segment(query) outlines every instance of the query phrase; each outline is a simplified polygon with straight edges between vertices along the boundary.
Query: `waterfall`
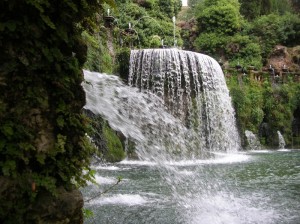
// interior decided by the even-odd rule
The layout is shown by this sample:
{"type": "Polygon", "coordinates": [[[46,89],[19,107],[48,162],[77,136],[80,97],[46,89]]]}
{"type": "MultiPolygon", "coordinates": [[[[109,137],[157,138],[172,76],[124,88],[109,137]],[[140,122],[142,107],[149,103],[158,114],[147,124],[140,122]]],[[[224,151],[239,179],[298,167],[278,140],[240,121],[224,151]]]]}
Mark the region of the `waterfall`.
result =
{"type": "Polygon", "coordinates": [[[245,135],[247,139],[250,151],[251,150],[259,150],[261,149],[261,145],[257,137],[252,131],[246,130],[245,133],[245,135]]]}
{"type": "Polygon", "coordinates": [[[146,49],[144,50],[135,50],[131,51],[130,64],[129,85],[138,88],[144,93],[151,92],[161,98],[168,111],[174,116],[180,119],[185,126],[196,131],[198,136],[200,146],[199,150],[214,151],[236,151],[240,145],[240,141],[235,122],[234,112],[222,69],[216,61],[210,57],[205,55],[193,52],[174,49],[146,49]]]}
{"type": "Polygon", "coordinates": [[[84,71],[84,75],[86,81],[83,86],[86,92],[87,103],[84,108],[91,111],[95,114],[99,114],[108,121],[111,127],[115,130],[121,132],[124,136],[132,141],[136,144],[137,153],[142,160],[158,160],[165,161],[178,158],[182,158],[183,154],[193,153],[192,149],[196,149],[199,142],[198,137],[194,131],[188,129],[176,118],[167,111],[161,99],[155,95],[150,93],[142,93],[136,88],[124,84],[117,76],[102,74],[94,72],[84,71]]]}
{"type": "Polygon", "coordinates": [[[150,49],[146,50],[135,50],[131,51],[130,64],[129,85],[125,84],[115,76],[84,71],[86,83],[82,84],[86,92],[87,103],[85,108],[103,116],[114,130],[121,132],[124,136],[135,142],[138,154],[143,154],[142,158],[154,157],[163,154],[174,159],[186,157],[191,158],[205,157],[215,151],[232,152],[239,150],[240,142],[235,122],[234,113],[223,73],[219,65],[214,59],[202,54],[174,49],[150,49]]]}
{"type": "Polygon", "coordinates": [[[87,71],[84,71],[85,82],[82,84],[86,93],[86,109],[100,115],[109,122],[110,126],[115,130],[122,133],[126,138],[135,143],[136,153],[141,160],[156,163],[164,182],[172,190],[172,202],[178,206],[178,223],[200,223],[196,221],[186,221],[194,218],[196,214],[203,210],[203,201],[210,201],[209,198],[225,197],[225,200],[231,201],[233,197],[229,191],[223,194],[225,188],[223,178],[214,174],[216,170],[212,169],[207,173],[202,171],[202,164],[210,163],[211,159],[223,158],[225,152],[236,152],[240,146],[240,141],[235,123],[234,114],[229,94],[221,68],[215,60],[207,56],[201,54],[173,49],[132,50],[130,61],[130,72],[127,85],[116,76],[87,71]],[[191,172],[185,170],[186,165],[191,168],[191,172]],[[208,173],[212,174],[213,180],[208,173]]]}
{"type": "Polygon", "coordinates": [[[279,145],[279,149],[284,149],[286,144],[284,138],[279,130],[278,132],[277,130],[279,145]]]}

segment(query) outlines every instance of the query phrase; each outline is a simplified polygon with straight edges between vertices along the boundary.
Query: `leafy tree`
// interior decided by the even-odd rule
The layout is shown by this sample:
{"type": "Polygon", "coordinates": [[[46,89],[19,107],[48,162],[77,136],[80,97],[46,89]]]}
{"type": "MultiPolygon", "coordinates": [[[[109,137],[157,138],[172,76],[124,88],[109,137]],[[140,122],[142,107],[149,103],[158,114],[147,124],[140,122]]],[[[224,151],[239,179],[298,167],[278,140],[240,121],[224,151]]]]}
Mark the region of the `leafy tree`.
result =
{"type": "Polygon", "coordinates": [[[287,12],[292,12],[292,10],[291,1],[287,0],[254,0],[250,1],[244,0],[240,0],[241,4],[241,14],[246,18],[250,20],[252,20],[258,17],[263,15],[267,15],[273,13],[278,13],[282,15],[283,14],[287,12]]]}
{"type": "Polygon", "coordinates": [[[245,77],[244,76],[244,81],[247,85],[240,86],[237,81],[236,77],[232,76],[228,82],[229,88],[230,88],[230,92],[236,112],[239,125],[243,134],[246,130],[250,130],[258,134],[258,129],[264,117],[264,113],[262,109],[264,101],[263,102],[263,97],[261,89],[258,83],[245,77]]]}
{"type": "MultiPolygon", "coordinates": [[[[177,15],[181,7],[181,0],[159,1],[151,1],[151,7],[145,6],[147,1],[137,1],[126,1],[126,3],[119,1],[117,3],[117,10],[113,11],[116,15],[116,24],[114,30],[116,40],[117,39],[121,39],[121,46],[116,43],[116,51],[119,51],[119,48],[125,47],[138,48],[147,48],[158,45],[156,39],[154,46],[153,38],[154,36],[161,40],[164,40],[164,44],[171,46],[173,46],[173,26],[172,17],[177,15]],[[125,30],[129,28],[129,22],[133,30],[134,34],[130,34],[125,30]]],[[[176,37],[178,46],[182,45],[182,41],[180,37],[179,29],[176,29],[176,37]]]]}
{"type": "Polygon", "coordinates": [[[230,65],[235,65],[241,62],[245,65],[254,65],[258,67],[262,67],[261,58],[261,47],[257,44],[255,39],[247,35],[242,29],[247,24],[242,18],[239,12],[239,2],[234,0],[229,1],[219,0],[215,0],[213,1],[204,1],[198,5],[198,17],[199,31],[200,33],[198,37],[195,41],[195,46],[196,50],[206,53],[217,58],[225,58],[226,60],[230,60],[230,65]]]}
{"type": "Polygon", "coordinates": [[[217,33],[212,32],[208,32],[206,33],[201,33],[196,39],[194,43],[196,50],[215,57],[219,57],[224,54],[224,50],[227,42],[228,37],[224,35],[220,35],[217,33]]]}
{"type": "Polygon", "coordinates": [[[263,52],[262,57],[267,58],[269,54],[275,45],[280,43],[285,45],[292,46],[300,43],[299,40],[300,35],[299,30],[300,24],[300,20],[298,16],[294,14],[287,13],[281,16],[277,14],[271,14],[259,17],[253,21],[252,26],[247,32],[254,36],[258,37],[263,52]]]}
{"type": "Polygon", "coordinates": [[[181,8],[182,4],[181,0],[158,0],[158,4],[161,10],[162,11],[167,14],[168,17],[171,18],[177,15],[181,8]]]}
{"type": "Polygon", "coordinates": [[[237,1],[231,0],[230,2],[222,0],[216,0],[212,1],[204,1],[203,5],[199,5],[198,8],[199,9],[198,18],[197,18],[201,32],[212,32],[225,35],[231,35],[235,33],[240,30],[241,26],[241,17],[239,11],[239,5],[237,1]]]}
{"type": "Polygon", "coordinates": [[[229,38],[229,39],[226,43],[226,56],[232,66],[239,64],[244,66],[251,65],[255,66],[257,68],[261,68],[262,66],[262,59],[261,54],[262,54],[260,45],[254,40],[253,40],[249,37],[250,36],[237,34],[233,36],[229,38]]]}

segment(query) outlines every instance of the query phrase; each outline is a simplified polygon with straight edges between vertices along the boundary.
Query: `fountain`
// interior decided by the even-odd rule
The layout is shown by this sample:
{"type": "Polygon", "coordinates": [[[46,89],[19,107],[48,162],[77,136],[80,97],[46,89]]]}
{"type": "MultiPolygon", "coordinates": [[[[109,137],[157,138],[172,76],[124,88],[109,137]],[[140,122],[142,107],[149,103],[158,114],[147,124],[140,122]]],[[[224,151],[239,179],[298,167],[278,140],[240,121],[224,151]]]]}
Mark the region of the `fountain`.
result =
{"type": "Polygon", "coordinates": [[[143,92],[149,92],[153,93],[162,99],[169,112],[174,116],[180,119],[185,126],[193,130],[197,133],[200,145],[198,149],[204,151],[237,151],[240,146],[239,137],[235,123],[234,113],[222,70],[217,62],[213,59],[205,55],[192,52],[173,49],[147,49],[143,50],[134,50],[131,52],[129,77],[129,85],[138,88],[143,92]]]}
{"type": "Polygon", "coordinates": [[[250,150],[259,150],[261,149],[261,145],[257,137],[252,131],[246,130],[245,133],[246,139],[247,137],[248,145],[250,150]]]}
{"type": "Polygon", "coordinates": [[[114,17],[110,15],[110,9],[107,9],[107,14],[105,17],[104,15],[105,27],[109,28],[113,28],[112,27],[114,23],[115,19],[114,17]]]}
{"type": "Polygon", "coordinates": [[[191,219],[185,215],[191,216],[202,208],[195,205],[206,199],[202,196],[214,198],[217,192],[222,192],[222,183],[213,181],[209,187],[212,191],[207,191],[207,181],[205,177],[200,177],[201,170],[197,171],[192,177],[182,172],[180,164],[193,164],[202,163],[203,159],[221,159],[224,153],[235,152],[240,148],[240,142],[234,118],[234,113],[222,70],[217,62],[208,56],[192,52],[175,49],[161,49],[131,50],[129,86],[124,84],[118,77],[86,71],[84,73],[86,82],[83,86],[86,92],[87,103],[84,108],[98,114],[109,122],[110,126],[135,144],[136,152],[141,161],[156,164],[166,186],[172,188],[172,199],[179,208],[186,210],[178,220],[191,219]]]}
{"type": "Polygon", "coordinates": [[[174,16],[172,17],[173,25],[173,33],[174,43],[174,47],[176,47],[176,17],[174,16]]]}
{"type": "Polygon", "coordinates": [[[161,42],[160,48],[166,48],[166,46],[164,44],[164,39],[162,39],[161,42]]]}
{"type": "Polygon", "coordinates": [[[281,133],[280,131],[277,131],[278,136],[279,148],[280,149],[284,149],[286,144],[284,138],[281,133]]]}
{"type": "MultiPolygon", "coordinates": [[[[290,224],[298,218],[299,202],[298,198],[290,199],[292,209],[282,209],[282,204],[278,205],[278,194],[274,194],[275,200],[271,201],[272,194],[266,190],[270,189],[266,184],[273,184],[267,177],[265,167],[266,158],[249,161],[250,154],[237,153],[240,143],[230,99],[221,68],[216,61],[209,57],[201,54],[173,49],[149,49],[131,51],[129,85],[125,84],[116,76],[84,71],[85,80],[83,84],[86,94],[86,103],[85,108],[107,120],[112,128],[121,133],[129,140],[135,143],[138,160],[129,159],[116,164],[97,164],[94,168],[97,172],[96,180],[100,181],[100,189],[89,185],[83,192],[86,198],[95,198],[84,205],[94,211],[95,217],[91,223],[161,223],[188,224],[199,223],[232,224],[263,223],[263,224],[280,223],[288,217],[292,217],[290,224]],[[92,197],[104,191],[107,185],[115,183],[118,175],[124,176],[124,182],[106,194],[98,198],[92,197]],[[253,162],[262,163],[259,169],[253,169],[253,162]]],[[[291,157],[288,162],[299,169],[297,157],[291,157]]],[[[279,172],[275,170],[272,174],[272,181],[279,172]]],[[[281,159],[278,165],[271,166],[276,170],[282,163],[281,159]]],[[[279,183],[289,183],[280,179],[279,183]]],[[[282,175],[278,178],[290,177],[282,175]]],[[[271,190],[277,188],[272,185],[271,190]]]]}

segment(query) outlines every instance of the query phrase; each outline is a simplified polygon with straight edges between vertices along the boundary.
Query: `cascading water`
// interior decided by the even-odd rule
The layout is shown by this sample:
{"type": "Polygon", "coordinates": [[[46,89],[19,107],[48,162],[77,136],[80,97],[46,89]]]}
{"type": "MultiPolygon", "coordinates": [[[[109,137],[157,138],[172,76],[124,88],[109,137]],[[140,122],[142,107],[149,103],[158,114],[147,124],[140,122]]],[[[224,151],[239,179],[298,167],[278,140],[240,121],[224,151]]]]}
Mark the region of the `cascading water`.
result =
{"type": "Polygon", "coordinates": [[[200,200],[202,194],[209,196],[214,188],[219,191],[221,187],[218,182],[214,182],[210,190],[205,189],[199,190],[199,186],[206,186],[207,177],[187,176],[172,165],[197,159],[219,157],[215,152],[233,152],[239,149],[239,137],[236,129],[233,110],[222,70],[216,61],[209,57],[201,54],[173,49],[157,49],[151,50],[131,51],[129,85],[125,85],[115,76],[96,73],[85,71],[85,78],[87,82],[83,85],[86,92],[87,103],[84,108],[103,116],[114,130],[122,132],[124,136],[135,142],[137,154],[141,160],[153,161],[159,164],[160,171],[167,184],[172,188],[174,201],[180,207],[189,207],[189,211],[193,210],[194,205],[190,207],[192,195],[200,200]]]}
{"type": "Polygon", "coordinates": [[[279,145],[279,149],[284,149],[286,144],[284,138],[279,130],[278,132],[277,130],[279,145]]]}
{"type": "MultiPolygon", "coordinates": [[[[151,193],[151,176],[144,193],[149,197],[155,197],[151,200],[158,202],[159,209],[143,208],[140,212],[146,212],[142,219],[134,219],[131,212],[126,217],[119,216],[116,222],[109,218],[108,223],[205,223],[225,224],[258,223],[272,223],[272,219],[276,217],[271,210],[255,209],[262,203],[259,196],[242,198],[239,191],[232,190],[226,179],[232,175],[223,176],[224,168],[231,169],[227,167],[216,167],[212,164],[232,163],[236,159],[240,161],[247,161],[249,156],[241,154],[230,157],[223,156],[231,152],[236,152],[239,147],[239,139],[235,124],[233,111],[222,71],[216,61],[209,57],[201,54],[173,49],[131,51],[129,82],[130,86],[126,85],[116,76],[84,71],[86,82],[82,84],[86,92],[87,101],[85,108],[96,114],[102,115],[114,130],[122,132],[125,137],[135,142],[135,147],[140,160],[155,165],[156,170],[146,171],[151,175],[155,172],[159,172],[162,180],[156,194],[151,193]],[[161,209],[167,214],[172,214],[161,217],[161,209]],[[162,190],[165,186],[169,190],[162,190]]],[[[133,202],[128,204],[134,196],[118,194],[101,202],[108,203],[118,198],[130,206],[135,206],[133,202]]],[[[137,204],[148,203],[147,199],[139,195],[134,195],[137,204]]],[[[130,160],[120,164],[130,164],[130,160]]]]}
{"type": "Polygon", "coordinates": [[[84,84],[84,88],[86,92],[87,102],[85,108],[96,114],[102,115],[109,123],[113,129],[122,133],[127,138],[135,142],[137,153],[141,159],[155,161],[166,161],[178,158],[183,158],[183,154],[192,153],[192,149],[197,147],[197,138],[196,133],[187,129],[179,120],[167,112],[161,99],[150,93],[142,93],[136,88],[130,87],[124,84],[115,76],[96,73],[85,71],[85,79],[89,84],[84,84]]]}
{"type": "MultiPolygon", "coordinates": [[[[85,71],[85,79],[89,84],[84,84],[87,100],[86,109],[90,110],[96,114],[100,114],[109,121],[110,126],[114,129],[121,132],[128,138],[135,142],[138,156],[143,161],[155,162],[161,175],[164,180],[164,184],[168,186],[172,191],[171,203],[178,206],[178,215],[176,218],[179,223],[185,223],[187,218],[185,215],[192,216],[190,213],[196,212],[198,200],[203,200],[202,196],[207,197],[209,201],[210,195],[222,191],[221,183],[216,178],[212,183],[207,176],[200,171],[187,171],[188,173],[182,171],[180,167],[189,164],[202,164],[198,154],[194,152],[201,147],[201,140],[198,136],[196,130],[186,128],[179,119],[170,114],[166,109],[162,100],[152,93],[142,93],[136,88],[125,85],[115,76],[107,75],[85,71]],[[207,183],[212,184],[207,190],[207,183]]],[[[210,154],[211,158],[220,156],[217,154],[210,154]]],[[[194,221],[188,221],[188,223],[194,223],[194,221]]]]}
{"type": "Polygon", "coordinates": [[[130,65],[129,84],[140,89],[143,92],[152,92],[163,100],[165,105],[170,113],[181,120],[188,128],[193,129],[197,132],[199,143],[199,148],[193,150],[211,151],[236,151],[239,147],[239,137],[235,122],[234,113],[223,73],[218,63],[213,59],[205,55],[187,51],[183,51],[175,49],[146,49],[144,50],[134,50],[131,52],[130,65]]]}
{"type": "Polygon", "coordinates": [[[252,131],[246,130],[245,133],[245,135],[247,139],[250,151],[251,150],[259,150],[261,149],[261,145],[257,137],[252,131]]]}

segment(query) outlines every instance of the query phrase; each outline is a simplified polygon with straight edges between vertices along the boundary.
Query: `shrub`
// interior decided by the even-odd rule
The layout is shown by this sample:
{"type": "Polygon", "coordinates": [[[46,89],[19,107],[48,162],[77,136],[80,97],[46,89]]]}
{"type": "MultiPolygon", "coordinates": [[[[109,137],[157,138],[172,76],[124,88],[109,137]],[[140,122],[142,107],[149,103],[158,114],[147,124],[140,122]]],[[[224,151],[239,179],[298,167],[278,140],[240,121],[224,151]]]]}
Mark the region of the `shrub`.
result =
{"type": "Polygon", "coordinates": [[[269,54],[276,44],[282,43],[281,44],[291,45],[300,44],[300,19],[297,15],[288,13],[282,16],[275,14],[271,14],[259,17],[253,21],[253,27],[247,32],[259,38],[259,42],[261,46],[262,52],[262,57],[267,58],[269,54]]]}
{"type": "Polygon", "coordinates": [[[248,36],[237,34],[229,38],[228,38],[228,39],[226,47],[226,56],[230,61],[230,65],[234,66],[238,64],[245,65],[243,66],[252,65],[256,67],[256,68],[260,68],[262,67],[262,63],[261,50],[260,45],[255,42],[256,41],[251,40],[249,36],[248,36]]]}
{"type": "Polygon", "coordinates": [[[198,36],[195,41],[194,45],[197,51],[198,51],[211,55],[211,56],[220,55],[224,53],[225,45],[227,41],[227,36],[220,35],[216,33],[212,32],[208,32],[210,33],[203,33],[198,36]]]}
{"type": "Polygon", "coordinates": [[[223,35],[232,35],[239,31],[241,27],[241,18],[239,13],[239,9],[233,5],[229,4],[216,4],[218,5],[213,5],[204,9],[199,15],[197,19],[199,24],[200,30],[202,32],[212,32],[217,33],[223,35]]]}

